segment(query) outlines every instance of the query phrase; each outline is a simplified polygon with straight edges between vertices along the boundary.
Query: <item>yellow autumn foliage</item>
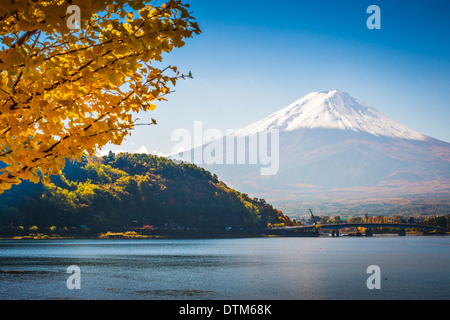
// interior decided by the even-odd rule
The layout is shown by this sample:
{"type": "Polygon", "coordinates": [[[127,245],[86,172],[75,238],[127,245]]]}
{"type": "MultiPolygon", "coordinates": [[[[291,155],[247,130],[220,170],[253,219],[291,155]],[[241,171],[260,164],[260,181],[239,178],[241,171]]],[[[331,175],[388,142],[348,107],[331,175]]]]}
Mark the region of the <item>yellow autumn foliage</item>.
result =
{"type": "Polygon", "coordinates": [[[49,183],[51,175],[59,174],[63,168],[66,158],[72,161],[79,160],[84,153],[92,154],[108,143],[119,144],[135,125],[131,115],[134,112],[155,110],[157,100],[162,100],[179,78],[191,77],[181,74],[174,65],[159,69],[154,63],[161,64],[162,55],[184,45],[184,40],[200,33],[200,29],[189,11],[189,6],[179,1],[171,0],[159,6],[151,6],[154,1],[136,0],[44,0],[40,1],[17,0],[1,2],[0,15],[0,160],[3,164],[0,170],[0,193],[23,180],[49,183]],[[71,4],[80,7],[80,25],[78,29],[69,29],[67,20],[72,14],[65,11],[71,4]]]}

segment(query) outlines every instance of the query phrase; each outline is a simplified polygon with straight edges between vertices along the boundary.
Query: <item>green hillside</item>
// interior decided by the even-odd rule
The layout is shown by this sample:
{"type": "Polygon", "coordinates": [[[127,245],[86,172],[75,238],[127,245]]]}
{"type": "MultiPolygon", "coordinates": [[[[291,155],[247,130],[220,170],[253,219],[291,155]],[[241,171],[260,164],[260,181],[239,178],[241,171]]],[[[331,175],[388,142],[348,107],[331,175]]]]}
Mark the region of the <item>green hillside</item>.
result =
{"type": "Polygon", "coordinates": [[[25,182],[12,188],[0,196],[0,221],[1,233],[16,233],[21,230],[27,231],[31,226],[43,233],[53,226],[53,230],[86,230],[91,233],[115,230],[119,231],[142,228],[171,229],[195,229],[258,228],[265,227],[269,224],[292,224],[291,220],[262,199],[255,199],[228,187],[213,174],[197,166],[185,163],[177,164],[165,158],[151,155],[122,153],[117,155],[111,153],[107,156],[84,158],[81,163],[68,163],[62,175],[54,177],[49,185],[35,184],[25,182]]]}

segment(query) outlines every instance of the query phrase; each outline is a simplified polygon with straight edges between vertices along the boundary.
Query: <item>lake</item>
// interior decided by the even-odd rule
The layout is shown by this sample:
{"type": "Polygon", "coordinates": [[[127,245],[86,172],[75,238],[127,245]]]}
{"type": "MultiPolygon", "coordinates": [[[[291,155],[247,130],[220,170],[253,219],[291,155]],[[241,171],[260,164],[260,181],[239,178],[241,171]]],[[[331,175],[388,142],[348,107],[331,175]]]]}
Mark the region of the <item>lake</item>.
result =
{"type": "Polygon", "coordinates": [[[46,299],[104,299],[139,300],[144,299],[247,300],[350,299],[450,299],[450,236],[375,236],[371,237],[268,238],[171,240],[167,239],[119,240],[0,240],[0,299],[46,299]],[[69,290],[65,282],[72,275],[66,272],[71,264],[80,267],[80,289],[69,290]],[[381,289],[368,289],[366,282],[371,275],[366,270],[371,265],[379,266],[381,289]]]}

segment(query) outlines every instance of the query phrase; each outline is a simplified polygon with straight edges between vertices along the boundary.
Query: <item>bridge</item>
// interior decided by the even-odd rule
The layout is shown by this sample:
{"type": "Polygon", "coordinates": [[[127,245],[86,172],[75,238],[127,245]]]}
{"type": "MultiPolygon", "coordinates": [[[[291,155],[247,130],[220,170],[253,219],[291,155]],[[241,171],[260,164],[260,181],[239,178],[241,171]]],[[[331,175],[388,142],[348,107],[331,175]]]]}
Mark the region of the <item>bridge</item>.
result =
{"type": "Polygon", "coordinates": [[[399,229],[398,233],[402,236],[406,234],[406,229],[408,228],[413,229],[411,228],[418,229],[428,231],[433,231],[442,232],[445,230],[439,226],[431,226],[409,223],[343,223],[339,224],[319,224],[315,226],[321,229],[328,229],[332,231],[332,236],[339,236],[340,230],[346,228],[364,228],[366,236],[373,236],[373,228],[385,227],[399,229]]]}
{"type": "MultiPolygon", "coordinates": [[[[277,228],[288,234],[299,233],[305,233],[309,234],[314,233],[318,235],[318,230],[320,229],[331,230],[331,235],[334,237],[339,237],[341,229],[350,228],[365,228],[365,236],[372,236],[374,228],[386,227],[398,229],[398,234],[402,236],[406,235],[406,229],[409,228],[424,230],[427,232],[431,231],[435,231],[438,233],[444,233],[445,229],[439,226],[434,226],[424,225],[412,223],[368,223],[364,222],[358,223],[352,223],[324,224],[317,223],[315,218],[310,208],[309,210],[313,221],[313,225],[303,226],[296,226],[277,228]]],[[[363,235],[359,233],[358,235],[363,235]]]]}
{"type": "Polygon", "coordinates": [[[279,229],[284,231],[290,234],[294,234],[295,232],[304,233],[318,233],[318,229],[325,230],[331,230],[331,235],[334,237],[340,237],[340,229],[351,228],[365,228],[365,236],[373,236],[373,228],[387,227],[392,228],[399,229],[398,234],[402,236],[406,235],[406,228],[413,228],[428,231],[444,232],[443,228],[439,226],[433,226],[416,224],[408,223],[340,223],[338,224],[317,224],[305,226],[295,226],[275,228],[273,229],[279,229]]]}

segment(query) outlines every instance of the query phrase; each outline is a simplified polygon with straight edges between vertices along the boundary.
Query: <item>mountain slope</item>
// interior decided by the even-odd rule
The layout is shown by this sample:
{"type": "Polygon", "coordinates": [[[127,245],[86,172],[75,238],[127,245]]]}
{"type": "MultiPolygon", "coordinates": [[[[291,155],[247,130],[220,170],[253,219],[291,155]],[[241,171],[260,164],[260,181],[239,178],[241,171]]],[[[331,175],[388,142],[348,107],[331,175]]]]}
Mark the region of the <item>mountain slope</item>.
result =
{"type": "Polygon", "coordinates": [[[53,178],[53,182],[47,186],[33,184],[25,182],[6,191],[0,198],[0,226],[9,230],[9,226],[36,226],[43,228],[52,226],[70,228],[85,225],[93,232],[98,232],[150,225],[161,228],[176,228],[181,226],[185,228],[212,229],[232,226],[245,228],[266,227],[267,223],[275,224],[280,223],[291,224],[290,219],[262,199],[255,199],[230,188],[218,180],[216,176],[199,167],[189,164],[176,164],[162,157],[143,154],[122,154],[115,155],[111,153],[110,156],[86,158],[82,163],[67,163],[62,176],[53,178]]]}
{"type": "MultiPolygon", "coordinates": [[[[306,200],[329,201],[336,199],[361,199],[375,197],[430,195],[450,195],[450,144],[424,135],[401,124],[385,116],[373,108],[343,92],[337,90],[313,92],[266,118],[237,131],[236,139],[248,139],[265,132],[274,133],[277,129],[279,133],[279,169],[275,175],[263,176],[260,171],[261,165],[237,164],[199,164],[216,174],[229,185],[250,194],[263,197],[278,205],[284,201],[301,201],[306,200]]],[[[247,147],[236,147],[224,153],[248,154],[251,148],[247,147]]]]}

